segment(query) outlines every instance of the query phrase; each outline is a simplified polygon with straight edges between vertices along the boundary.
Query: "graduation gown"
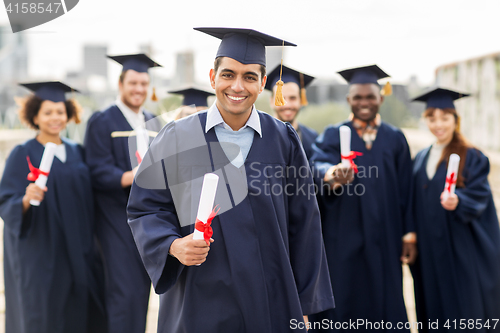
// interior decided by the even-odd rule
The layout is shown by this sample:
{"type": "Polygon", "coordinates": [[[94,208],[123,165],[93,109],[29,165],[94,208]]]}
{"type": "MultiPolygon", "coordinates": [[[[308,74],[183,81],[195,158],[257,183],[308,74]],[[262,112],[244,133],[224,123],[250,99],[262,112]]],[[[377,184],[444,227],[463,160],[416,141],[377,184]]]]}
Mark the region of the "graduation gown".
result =
{"type": "MultiPolygon", "coordinates": [[[[156,183],[165,184],[161,189],[144,189],[140,179],[149,172],[144,161],[132,187],[128,208],[129,223],[142,258],[157,293],[161,294],[158,332],[251,332],[289,332],[292,324],[302,322],[302,315],[322,311],[334,306],[320,229],[319,212],[314,193],[307,194],[307,187],[313,185],[309,167],[298,136],[289,123],[285,124],[264,113],[259,113],[263,135],[262,139],[255,131],[251,148],[243,166],[237,168],[223,158],[214,128],[205,133],[206,112],[202,112],[178,121],[167,124],[152,144],[149,152],[162,151],[175,156],[174,161],[160,160],[159,168],[152,165],[148,169],[157,170],[156,183]],[[168,253],[171,244],[175,239],[192,233],[194,226],[178,222],[183,219],[178,205],[174,204],[169,177],[165,177],[163,170],[170,174],[174,170],[187,180],[201,177],[207,172],[217,172],[220,177],[215,203],[220,204],[224,212],[216,216],[212,222],[214,242],[206,261],[199,266],[186,267],[168,253]],[[204,144],[194,156],[183,156],[179,148],[197,128],[201,131],[204,144]],[[236,198],[237,189],[248,185],[248,196],[236,198]],[[300,169],[304,176],[291,172],[285,177],[286,171],[300,169]],[[277,193],[287,185],[289,196],[277,193]],[[273,195],[268,188],[275,188],[273,195]],[[228,201],[232,209],[227,209],[228,201]],[[243,180],[237,178],[243,174],[243,180]]],[[[184,201],[197,207],[200,191],[195,192],[184,201]]]]}
{"type": "MultiPolygon", "coordinates": [[[[335,193],[330,193],[324,188],[319,198],[322,212],[322,222],[323,234],[333,290],[337,306],[333,309],[311,318],[318,321],[326,318],[338,322],[361,319],[372,322],[391,322],[395,329],[398,322],[407,322],[407,316],[402,291],[402,270],[400,258],[402,251],[402,236],[407,232],[414,231],[410,220],[404,219],[408,206],[411,181],[411,158],[406,140],[402,132],[389,124],[382,122],[371,150],[367,150],[365,144],[358,134],[350,121],[328,127],[318,138],[314,146],[314,153],[311,160],[316,181],[321,184],[328,167],[341,163],[340,148],[339,127],[344,124],[351,128],[351,149],[364,154],[354,160],[359,169],[351,185],[344,186],[335,193]]],[[[362,327],[355,331],[373,331],[362,327]]]]}
{"type": "Polygon", "coordinates": [[[313,151],[312,145],[313,145],[318,135],[315,131],[301,124],[298,124],[298,127],[301,135],[300,135],[303,147],[306,154],[306,156],[308,160],[312,157],[313,151]]]}
{"type": "Polygon", "coordinates": [[[96,260],[93,239],[93,205],[89,171],[83,160],[83,151],[79,145],[63,138],[63,142],[66,148],[67,159],[64,164],[55,156],[47,183],[48,190],[39,207],[31,206],[25,214],[22,213],[22,200],[29,182],[26,175],[30,172],[26,157],[28,156],[35,167],[39,166],[44,148],[35,138],[14,148],[7,161],[0,185],[0,215],[4,222],[4,262],[6,317],[6,333],[31,333],[99,332],[105,326],[105,322],[95,323],[93,314],[99,313],[100,306],[101,319],[104,318],[104,310],[99,297],[99,282],[96,277],[96,260]],[[96,326],[87,326],[93,322],[96,326]]]}
{"type": "MultiPolygon", "coordinates": [[[[118,107],[114,105],[104,111],[94,113],[88,122],[85,140],[86,161],[90,170],[95,199],[96,215],[96,230],[104,258],[106,277],[106,303],[110,332],[145,332],[146,319],[150,288],[150,281],[143,266],[129,227],[127,223],[126,210],[130,187],[122,188],[121,179],[124,172],[129,171],[137,165],[135,156],[136,144],[134,135],[129,139],[132,128],[118,107]],[[132,162],[129,156],[133,156],[132,162]]],[[[159,125],[156,121],[147,122],[155,117],[148,112],[144,112],[147,130],[159,131],[159,125]]]]}
{"type": "MultiPolygon", "coordinates": [[[[460,319],[481,320],[482,325],[489,319],[490,329],[483,328],[469,331],[480,332],[500,332],[500,322],[493,331],[495,322],[491,319],[500,319],[500,234],[499,225],[490,187],[487,179],[489,172],[489,161],[478,149],[470,148],[467,152],[465,166],[463,172],[465,187],[455,189],[460,202],[454,211],[447,211],[440,205],[440,196],[444,187],[447,169],[446,162],[442,162],[431,180],[427,178],[426,167],[430,148],[426,148],[417,154],[414,163],[413,173],[414,189],[414,204],[413,209],[416,229],[418,234],[418,258],[412,269],[414,280],[417,314],[418,320],[425,323],[439,321],[439,328],[444,330],[443,325],[449,320],[450,332],[468,331],[459,328],[460,319]],[[456,330],[453,322],[456,318],[456,330]]],[[[429,332],[425,326],[422,332],[429,332]]]]}

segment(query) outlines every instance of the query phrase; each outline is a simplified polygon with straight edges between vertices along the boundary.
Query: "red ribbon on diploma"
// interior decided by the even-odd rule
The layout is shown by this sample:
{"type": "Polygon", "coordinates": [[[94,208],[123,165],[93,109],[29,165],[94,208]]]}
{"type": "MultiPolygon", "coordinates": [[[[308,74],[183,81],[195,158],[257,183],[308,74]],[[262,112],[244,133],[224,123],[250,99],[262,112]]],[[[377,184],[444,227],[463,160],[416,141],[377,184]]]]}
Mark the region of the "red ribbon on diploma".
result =
{"type": "Polygon", "coordinates": [[[137,150],[135,154],[137,159],[139,165],[142,161],[142,159],[138,150],[137,150]]]}
{"type": "Polygon", "coordinates": [[[27,160],[30,171],[30,172],[27,177],[28,180],[31,181],[36,181],[40,175],[48,176],[49,174],[49,172],[44,172],[39,169],[34,167],[31,163],[29,156],[26,156],[27,160]]]}
{"type": "Polygon", "coordinates": [[[217,209],[218,205],[214,207],[208,218],[206,223],[205,223],[201,221],[197,218],[195,224],[195,229],[203,233],[204,235],[204,239],[208,245],[211,238],[213,234],[213,230],[211,226],[211,222],[218,212],[219,212],[220,208],[216,210],[217,209]]]}
{"type": "Polygon", "coordinates": [[[449,193],[451,193],[451,189],[452,185],[456,184],[457,179],[455,178],[455,174],[456,173],[452,172],[449,177],[446,178],[446,182],[447,186],[446,187],[446,191],[449,193]]]}
{"type": "Polygon", "coordinates": [[[356,173],[358,173],[358,169],[356,164],[355,164],[353,160],[358,156],[362,156],[363,154],[359,152],[351,151],[349,155],[345,156],[346,155],[341,155],[341,159],[345,159],[350,161],[351,167],[354,171],[356,173]]]}

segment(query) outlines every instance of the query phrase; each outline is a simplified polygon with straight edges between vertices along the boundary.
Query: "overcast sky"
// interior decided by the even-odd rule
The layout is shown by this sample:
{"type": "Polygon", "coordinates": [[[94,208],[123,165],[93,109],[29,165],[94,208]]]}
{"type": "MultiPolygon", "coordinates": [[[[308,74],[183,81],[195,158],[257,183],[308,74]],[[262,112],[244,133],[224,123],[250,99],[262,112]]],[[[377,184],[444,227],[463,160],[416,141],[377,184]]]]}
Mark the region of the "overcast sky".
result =
{"type": "MultiPolygon", "coordinates": [[[[142,42],[153,44],[154,59],[163,65],[162,74],[168,76],[174,73],[175,53],[191,49],[195,51],[197,78],[203,84],[208,76],[218,45],[218,40],[193,30],[196,26],[214,26],[252,28],[298,44],[298,48],[288,49],[286,58],[288,65],[320,78],[336,77],[337,70],[376,63],[393,77],[392,82],[403,83],[415,74],[423,85],[433,83],[435,69],[440,65],[500,51],[500,0],[354,0],[288,1],[252,0],[247,1],[167,0],[81,0],[75,8],[60,18],[22,33],[27,34],[30,51],[29,73],[35,77],[60,79],[66,71],[82,68],[82,44],[107,44],[110,54],[135,53],[142,42]]],[[[7,12],[0,9],[0,24],[8,24],[7,12]]],[[[110,64],[112,74],[120,68],[110,64]]]]}

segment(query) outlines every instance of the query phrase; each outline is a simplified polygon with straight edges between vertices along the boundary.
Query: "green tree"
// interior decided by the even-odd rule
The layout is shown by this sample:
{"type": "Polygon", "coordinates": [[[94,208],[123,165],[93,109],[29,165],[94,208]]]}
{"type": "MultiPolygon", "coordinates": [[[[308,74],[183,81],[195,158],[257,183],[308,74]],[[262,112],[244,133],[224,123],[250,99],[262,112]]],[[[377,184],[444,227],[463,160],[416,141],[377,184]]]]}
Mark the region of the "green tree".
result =
{"type": "Polygon", "coordinates": [[[418,120],[413,117],[412,116],[406,105],[394,96],[386,96],[383,103],[380,108],[379,112],[381,116],[382,120],[399,128],[404,127],[415,127],[418,121],[418,120]]]}
{"type": "Polygon", "coordinates": [[[347,104],[341,103],[335,103],[331,102],[326,104],[318,105],[309,105],[303,108],[300,112],[298,118],[298,122],[310,127],[315,130],[319,133],[322,133],[326,126],[336,124],[349,118],[350,111],[347,104]]]}

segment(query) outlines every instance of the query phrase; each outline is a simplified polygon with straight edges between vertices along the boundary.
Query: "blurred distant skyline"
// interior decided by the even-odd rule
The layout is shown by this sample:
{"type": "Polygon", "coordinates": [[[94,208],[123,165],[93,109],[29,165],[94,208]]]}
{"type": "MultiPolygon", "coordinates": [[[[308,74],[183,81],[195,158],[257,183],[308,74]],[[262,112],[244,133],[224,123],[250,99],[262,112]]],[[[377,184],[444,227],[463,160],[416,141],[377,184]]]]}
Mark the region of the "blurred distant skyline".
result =
{"type": "MultiPolygon", "coordinates": [[[[176,53],[188,50],[194,50],[196,78],[200,83],[208,83],[208,71],[212,66],[219,40],[193,30],[192,27],[215,26],[252,28],[298,44],[297,48],[288,48],[286,52],[286,64],[320,78],[341,78],[335,73],[342,69],[375,63],[391,75],[393,83],[406,83],[413,74],[423,86],[433,84],[435,69],[440,65],[500,51],[498,16],[500,12],[500,1],[496,0],[433,0],[412,1],[390,0],[370,0],[276,1],[271,3],[261,0],[249,2],[221,1],[177,1],[81,0],[75,8],[56,20],[20,33],[27,35],[29,51],[29,73],[32,78],[63,79],[66,72],[83,69],[83,44],[107,45],[109,54],[138,53],[140,45],[151,44],[152,56],[165,68],[156,70],[159,76],[172,77],[175,72],[176,53]]],[[[121,67],[110,62],[109,73],[111,80],[117,79],[121,67]]],[[[0,13],[0,24],[9,25],[4,6],[0,13]]]]}

